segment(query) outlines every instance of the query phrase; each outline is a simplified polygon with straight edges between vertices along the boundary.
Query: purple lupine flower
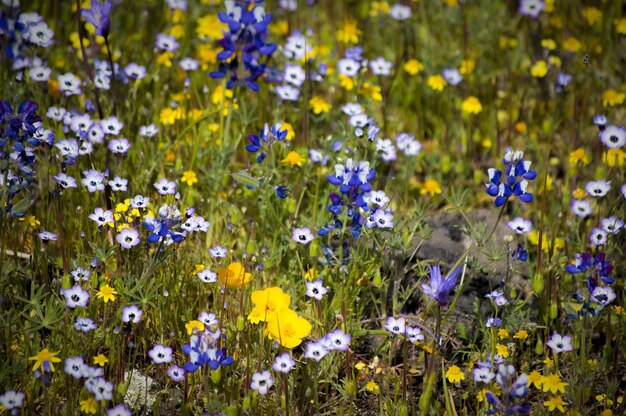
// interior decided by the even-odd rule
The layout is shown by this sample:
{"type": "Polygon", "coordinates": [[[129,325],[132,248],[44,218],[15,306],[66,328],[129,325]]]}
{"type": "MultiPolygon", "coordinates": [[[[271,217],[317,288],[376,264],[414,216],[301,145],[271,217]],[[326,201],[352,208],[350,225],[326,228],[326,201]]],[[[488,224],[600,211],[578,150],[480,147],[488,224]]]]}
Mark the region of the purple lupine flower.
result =
{"type": "Polygon", "coordinates": [[[112,0],[104,0],[102,3],[98,0],[91,0],[91,9],[81,9],[81,14],[87,22],[92,24],[95,28],[95,32],[97,36],[108,37],[110,26],[110,14],[114,5],[112,0]]]}
{"type": "Polygon", "coordinates": [[[444,278],[441,274],[440,267],[437,265],[434,266],[430,266],[430,284],[422,284],[422,288],[427,295],[433,300],[435,300],[442,306],[446,306],[449,301],[449,296],[456,283],[461,270],[460,267],[451,272],[448,278],[444,278]]]}

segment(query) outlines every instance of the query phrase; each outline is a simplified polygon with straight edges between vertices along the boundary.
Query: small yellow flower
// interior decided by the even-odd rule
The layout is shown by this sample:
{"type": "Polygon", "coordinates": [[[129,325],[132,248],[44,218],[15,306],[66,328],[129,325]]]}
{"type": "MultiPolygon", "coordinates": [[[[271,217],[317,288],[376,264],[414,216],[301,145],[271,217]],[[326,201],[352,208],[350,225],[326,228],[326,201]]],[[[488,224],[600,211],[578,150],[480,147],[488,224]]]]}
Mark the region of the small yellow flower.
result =
{"type": "Polygon", "coordinates": [[[581,13],[582,15],[590,26],[594,25],[596,23],[601,21],[602,19],[602,11],[594,7],[585,7],[581,13]]]}
{"type": "Polygon", "coordinates": [[[328,112],[331,108],[331,105],[325,101],[322,97],[318,96],[313,96],[309,101],[309,105],[312,110],[314,114],[319,114],[328,112]]]}
{"type": "Polygon", "coordinates": [[[21,221],[29,227],[34,228],[40,225],[40,221],[34,216],[29,214],[24,217],[19,218],[19,221],[21,221]]]}
{"type": "Polygon", "coordinates": [[[558,374],[550,374],[550,375],[542,377],[542,389],[545,393],[549,391],[554,394],[559,392],[561,393],[565,393],[565,387],[569,383],[562,382],[558,374]]]}
{"type": "Polygon", "coordinates": [[[157,63],[164,66],[170,68],[172,65],[173,52],[166,51],[157,56],[157,63]]]}
{"type": "Polygon", "coordinates": [[[201,263],[200,264],[196,264],[193,272],[191,273],[194,275],[204,270],[205,269],[205,265],[201,263]]]}
{"type": "Polygon", "coordinates": [[[378,394],[380,393],[380,389],[379,385],[372,380],[368,382],[366,386],[366,390],[375,393],[373,394],[378,394]]]}
{"type": "Polygon", "coordinates": [[[366,364],[364,362],[360,361],[359,362],[354,365],[354,366],[357,370],[358,371],[362,371],[366,366],[366,364]]]}
{"type": "Polygon", "coordinates": [[[605,107],[610,106],[614,106],[622,104],[625,101],[626,97],[625,93],[620,93],[612,89],[610,89],[603,92],[602,99],[603,104],[605,107]]]}
{"type": "Polygon", "coordinates": [[[345,20],[342,28],[337,31],[337,40],[343,43],[352,43],[357,44],[359,40],[358,36],[363,33],[359,30],[358,30],[356,21],[352,20],[345,20]]]}
{"type": "Polygon", "coordinates": [[[538,60],[531,68],[531,75],[534,77],[541,78],[545,77],[548,71],[548,67],[546,61],[542,60],[538,60]]]}
{"type": "Polygon", "coordinates": [[[504,358],[508,357],[510,355],[509,352],[507,345],[497,344],[496,347],[497,354],[504,358]]]}
{"type": "Polygon", "coordinates": [[[548,57],[548,63],[550,66],[559,67],[561,66],[561,60],[558,56],[554,56],[552,55],[548,57]]]}
{"type": "Polygon", "coordinates": [[[526,330],[520,329],[514,336],[515,339],[519,339],[523,341],[527,339],[528,338],[528,334],[526,330]]]}
{"type": "Polygon", "coordinates": [[[312,281],[318,278],[319,277],[319,273],[318,272],[315,268],[311,268],[306,272],[305,277],[307,280],[312,281]]]}
{"type": "Polygon", "coordinates": [[[192,186],[199,181],[195,172],[191,170],[189,170],[184,172],[181,178],[181,182],[185,183],[190,186],[192,186]]]}
{"type": "Polygon", "coordinates": [[[437,194],[441,194],[442,190],[441,186],[437,180],[433,179],[427,179],[420,187],[420,194],[422,195],[427,194],[431,197],[435,196],[437,194]]]}
{"type": "Polygon", "coordinates": [[[520,121],[516,123],[515,124],[514,126],[516,131],[521,134],[526,134],[527,132],[527,126],[525,122],[521,121],[520,121]]]}
{"type": "Polygon", "coordinates": [[[165,108],[161,110],[159,117],[161,124],[165,125],[169,125],[173,124],[180,118],[179,113],[179,112],[174,109],[169,108],[165,108]]]}
{"type": "Polygon", "coordinates": [[[465,379],[465,375],[459,367],[455,365],[451,365],[453,366],[449,367],[445,374],[446,378],[451,382],[454,383],[462,381],[465,379]]]}
{"type": "Polygon", "coordinates": [[[422,63],[421,63],[416,59],[410,59],[410,60],[406,62],[403,66],[404,71],[408,73],[410,75],[416,75],[420,73],[424,68],[422,63]]]}
{"type": "Polygon", "coordinates": [[[462,102],[462,111],[469,114],[475,114],[473,115],[479,114],[482,110],[482,106],[480,102],[477,97],[473,96],[471,96],[467,98],[462,102]]]}
{"type": "Polygon", "coordinates": [[[289,32],[288,22],[283,20],[283,21],[272,22],[272,25],[270,25],[270,32],[272,35],[279,36],[285,35],[289,32]]]}
{"type": "Polygon", "coordinates": [[[552,39],[548,39],[542,39],[541,42],[541,46],[546,49],[551,51],[556,49],[556,42],[552,39]]]}
{"type": "Polygon", "coordinates": [[[83,412],[89,414],[96,414],[98,410],[98,403],[93,396],[79,402],[81,412],[83,412]]]}
{"type": "Polygon", "coordinates": [[[100,354],[94,357],[94,365],[98,365],[102,367],[104,367],[105,364],[109,362],[105,355],[101,354],[100,354]]]}
{"type": "Polygon", "coordinates": [[[371,17],[375,17],[379,15],[385,15],[389,14],[390,8],[389,4],[385,1],[373,1],[371,5],[369,13],[371,17]]]}
{"type": "Polygon", "coordinates": [[[529,387],[534,384],[535,388],[540,389],[542,385],[543,378],[541,374],[538,371],[534,370],[528,376],[527,386],[529,387]]]}
{"type": "Polygon", "coordinates": [[[582,43],[577,39],[574,37],[569,36],[563,43],[563,48],[567,51],[575,53],[579,51],[582,47],[582,43]]]}
{"type": "Polygon", "coordinates": [[[583,148],[579,148],[577,149],[572,151],[569,156],[569,163],[573,165],[578,165],[576,164],[581,163],[585,166],[587,166],[590,162],[590,155],[583,148]]]}
{"type": "Polygon", "coordinates": [[[626,17],[620,19],[615,22],[617,32],[620,34],[622,34],[626,35],[626,17]]]}
{"type": "Polygon", "coordinates": [[[572,192],[574,193],[572,194],[575,199],[580,200],[584,199],[587,195],[586,191],[580,188],[578,188],[572,192]]]}
{"type": "Polygon", "coordinates": [[[52,352],[45,348],[37,353],[35,356],[29,358],[30,361],[36,361],[31,371],[35,371],[40,368],[45,371],[54,371],[54,363],[57,363],[61,361],[61,359],[57,357],[58,352],[52,352]]]}
{"type": "Polygon", "coordinates": [[[565,411],[564,406],[566,404],[563,400],[561,396],[554,396],[549,400],[544,402],[543,405],[547,407],[551,412],[557,409],[562,413],[566,412],[565,411]]]}
{"type": "Polygon", "coordinates": [[[103,299],[104,303],[108,303],[110,301],[114,301],[115,297],[118,293],[115,289],[107,284],[103,286],[102,286],[96,295],[98,298],[103,299]]]}
{"type": "Polygon", "coordinates": [[[229,264],[227,268],[223,268],[218,270],[218,278],[222,285],[233,288],[241,288],[251,281],[253,277],[251,273],[245,271],[244,266],[238,262],[234,262],[229,264]]]}
{"type": "Polygon", "coordinates": [[[554,361],[548,357],[546,357],[543,361],[543,362],[547,369],[548,368],[552,368],[554,365],[554,361]]]}
{"type": "Polygon", "coordinates": [[[427,78],[427,85],[433,90],[438,91],[442,91],[447,84],[446,80],[441,75],[437,74],[438,75],[432,75],[427,78]]]}
{"type": "Polygon", "coordinates": [[[197,320],[192,320],[185,324],[185,327],[188,335],[192,335],[195,332],[199,332],[204,330],[206,325],[202,322],[197,320]]]}
{"type": "Polygon", "coordinates": [[[224,30],[228,30],[228,26],[220,21],[217,15],[207,15],[197,19],[197,23],[196,34],[200,37],[207,37],[211,39],[216,40],[222,38],[224,30]]]}
{"type": "Polygon", "coordinates": [[[202,44],[198,45],[196,50],[198,59],[203,65],[204,70],[204,65],[217,63],[217,55],[220,51],[216,48],[214,48],[209,44],[202,44]]]}
{"type": "Polygon", "coordinates": [[[282,164],[287,166],[292,167],[298,166],[299,167],[303,166],[306,160],[306,159],[301,156],[301,155],[294,151],[290,151],[287,155],[281,162],[282,164]]]}
{"type": "Polygon", "coordinates": [[[475,68],[475,62],[471,59],[465,59],[461,61],[459,69],[460,74],[465,75],[465,74],[469,74],[473,72],[475,68]]]}
{"type": "Polygon", "coordinates": [[[616,315],[620,316],[621,315],[626,315],[626,310],[621,306],[616,305],[614,308],[616,315]]]}
{"type": "Polygon", "coordinates": [[[177,25],[172,26],[170,30],[169,31],[170,35],[177,39],[181,39],[185,34],[185,30],[184,26],[180,24],[175,24],[177,25]]]}
{"type": "Polygon", "coordinates": [[[498,338],[503,339],[509,337],[509,331],[505,328],[500,328],[498,331],[498,338]]]}
{"type": "Polygon", "coordinates": [[[368,82],[364,82],[359,92],[361,94],[367,97],[369,97],[375,101],[381,102],[383,98],[381,92],[381,87],[368,82]]]}
{"type": "Polygon", "coordinates": [[[477,393],[476,398],[479,403],[485,402],[486,400],[486,394],[488,391],[488,389],[482,389],[477,393]]]}
{"type": "Polygon", "coordinates": [[[352,78],[346,75],[342,74],[340,75],[339,76],[339,83],[341,87],[349,91],[350,91],[355,87],[356,83],[356,81],[352,78]]]}

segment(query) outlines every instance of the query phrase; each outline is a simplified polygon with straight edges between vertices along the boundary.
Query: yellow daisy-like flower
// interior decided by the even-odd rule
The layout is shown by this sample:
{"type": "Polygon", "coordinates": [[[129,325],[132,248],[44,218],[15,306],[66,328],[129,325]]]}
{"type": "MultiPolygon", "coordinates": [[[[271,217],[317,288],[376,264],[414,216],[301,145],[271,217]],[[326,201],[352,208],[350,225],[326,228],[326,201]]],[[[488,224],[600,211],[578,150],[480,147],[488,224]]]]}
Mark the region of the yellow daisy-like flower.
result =
{"type": "Polygon", "coordinates": [[[329,112],[332,106],[321,97],[319,96],[313,96],[309,101],[309,105],[313,112],[315,114],[320,115],[318,114],[329,112]]]}
{"type": "Polygon", "coordinates": [[[216,40],[222,38],[223,32],[228,30],[228,26],[220,21],[217,15],[207,15],[197,19],[197,23],[196,34],[200,37],[207,37],[211,39],[216,40]]]}
{"type": "Polygon", "coordinates": [[[362,371],[366,366],[366,364],[364,362],[360,361],[359,362],[354,365],[354,366],[357,370],[358,371],[362,371]]]}
{"type": "Polygon", "coordinates": [[[578,165],[576,164],[581,163],[585,166],[587,166],[590,162],[590,156],[586,151],[586,150],[582,148],[578,148],[578,149],[572,151],[569,156],[569,163],[572,165],[578,165]]]}
{"type": "Polygon", "coordinates": [[[168,51],[166,51],[162,53],[157,57],[157,63],[164,66],[168,68],[172,66],[173,53],[168,51]]]}
{"type": "Polygon", "coordinates": [[[303,166],[306,161],[306,159],[301,156],[301,155],[294,151],[290,151],[287,155],[281,162],[282,164],[287,166],[292,167],[298,166],[299,167],[303,166]]]}
{"type": "Polygon", "coordinates": [[[604,155],[603,153],[603,162],[607,164],[610,167],[620,166],[619,167],[623,166],[626,160],[626,154],[623,150],[618,148],[608,149],[604,155]]]}
{"type": "Polygon", "coordinates": [[[198,182],[197,174],[193,171],[189,170],[184,172],[181,178],[181,182],[188,184],[186,185],[192,186],[196,183],[198,182]]]}
{"type": "Polygon", "coordinates": [[[23,222],[25,224],[29,227],[34,228],[40,225],[40,221],[34,216],[29,214],[24,217],[19,218],[19,221],[23,222]]]}
{"type": "Polygon", "coordinates": [[[209,64],[213,64],[217,62],[217,54],[219,53],[219,49],[213,47],[209,44],[202,44],[198,45],[196,50],[197,56],[200,62],[205,65],[209,64]]]}
{"type": "Polygon", "coordinates": [[[482,110],[482,105],[478,99],[478,98],[474,96],[471,96],[467,98],[462,102],[462,111],[469,114],[475,114],[473,115],[479,114],[482,110]]]}
{"type": "Polygon", "coordinates": [[[61,361],[61,359],[57,357],[58,352],[52,352],[45,348],[37,353],[35,356],[29,358],[29,361],[36,361],[31,371],[35,371],[40,368],[44,371],[54,371],[54,363],[57,363],[61,361]]]}
{"type": "Polygon", "coordinates": [[[567,51],[575,53],[579,51],[582,47],[582,43],[577,39],[574,37],[569,36],[563,43],[563,48],[567,51]]]}
{"type": "Polygon", "coordinates": [[[496,350],[497,354],[504,358],[508,357],[510,355],[509,352],[508,348],[506,345],[498,344],[496,346],[496,350]]]}
{"type": "Polygon", "coordinates": [[[305,278],[310,281],[312,281],[318,278],[319,276],[319,272],[314,268],[310,268],[305,274],[305,278]]]}
{"type": "Polygon", "coordinates": [[[170,35],[177,39],[181,39],[185,34],[185,30],[184,26],[180,24],[175,24],[177,25],[172,26],[170,30],[169,31],[170,35]]]}
{"type": "Polygon", "coordinates": [[[337,40],[343,43],[352,43],[357,44],[359,40],[359,35],[363,33],[358,29],[356,21],[352,20],[345,20],[342,28],[337,31],[337,40]]]}
{"type": "Polygon", "coordinates": [[[364,82],[359,92],[359,93],[376,101],[381,102],[383,98],[381,92],[381,87],[368,82],[364,82]]]}
{"type": "Polygon", "coordinates": [[[410,60],[406,62],[403,66],[404,71],[413,76],[419,74],[424,68],[423,64],[416,59],[410,59],[410,60]]]}
{"type": "Polygon", "coordinates": [[[546,49],[551,51],[556,49],[556,42],[552,39],[548,39],[542,39],[541,42],[541,46],[546,49]]]}
{"type": "Polygon", "coordinates": [[[437,180],[433,179],[428,179],[420,185],[420,194],[424,195],[425,194],[429,194],[430,198],[436,195],[437,194],[441,194],[442,190],[441,186],[437,180]]]}
{"type": "Polygon", "coordinates": [[[541,78],[545,77],[548,71],[548,67],[546,61],[542,60],[538,60],[531,68],[531,75],[534,77],[541,78]]]}
{"type": "Polygon", "coordinates": [[[582,15],[590,26],[594,25],[596,23],[600,22],[602,19],[602,11],[594,7],[585,7],[581,13],[582,15]]]}
{"type": "Polygon", "coordinates": [[[528,376],[527,386],[529,387],[534,384],[535,388],[540,389],[542,385],[543,379],[542,375],[538,372],[539,371],[533,370],[528,376]]]}
{"type": "Polygon", "coordinates": [[[453,383],[456,383],[464,380],[465,379],[465,375],[459,367],[455,365],[451,365],[453,366],[449,367],[445,374],[447,380],[453,383]]]}
{"type": "Polygon", "coordinates": [[[509,337],[509,331],[505,328],[500,328],[498,331],[498,338],[503,339],[509,337]]]}
{"type": "Polygon", "coordinates": [[[340,75],[339,76],[339,83],[341,87],[349,91],[350,91],[355,87],[356,83],[356,81],[352,78],[346,75],[342,74],[340,75]]]}
{"type": "Polygon", "coordinates": [[[580,200],[584,199],[587,195],[586,191],[580,188],[577,188],[577,189],[573,191],[572,195],[575,199],[580,200]]]}
{"type": "Polygon", "coordinates": [[[550,374],[550,375],[542,377],[542,389],[544,392],[559,393],[565,393],[565,387],[568,383],[563,382],[557,374],[550,374]]]}
{"type": "Polygon", "coordinates": [[[104,303],[108,303],[110,301],[114,301],[115,297],[118,293],[115,289],[107,284],[103,286],[102,286],[96,295],[98,298],[103,299],[104,303]]]}
{"type": "Polygon", "coordinates": [[[565,411],[564,405],[566,404],[563,400],[561,396],[554,396],[549,400],[544,402],[543,405],[547,407],[551,412],[557,409],[562,413],[566,412],[565,411]]]}
{"type": "Polygon", "coordinates": [[[433,90],[438,91],[442,91],[447,84],[446,80],[444,79],[442,75],[436,74],[438,75],[432,75],[427,78],[427,85],[433,90]]]}
{"type": "Polygon", "coordinates": [[[379,394],[380,392],[380,388],[378,384],[372,380],[371,380],[365,385],[366,390],[375,394],[379,394]]]}
{"type": "Polygon", "coordinates": [[[104,367],[105,364],[109,362],[105,355],[101,354],[100,354],[94,357],[94,365],[98,365],[102,367],[104,367]]]}
{"type": "Polygon", "coordinates": [[[169,108],[165,108],[161,110],[159,117],[161,124],[166,125],[170,125],[175,123],[180,117],[180,116],[179,112],[174,109],[169,108]]]}
{"type": "Polygon", "coordinates": [[[185,327],[188,335],[191,335],[195,332],[199,332],[204,330],[206,325],[202,322],[197,320],[191,320],[185,324],[185,327]]]}
{"type": "Polygon", "coordinates": [[[93,396],[79,402],[81,412],[83,412],[89,414],[96,414],[98,410],[98,403],[93,396]]]}
{"type": "Polygon", "coordinates": [[[527,339],[528,337],[529,336],[527,331],[522,329],[518,331],[514,336],[515,339],[519,339],[523,341],[527,339]]]}
{"type": "Polygon", "coordinates": [[[602,98],[603,106],[607,107],[608,106],[612,107],[624,103],[626,96],[625,94],[612,89],[608,89],[602,94],[602,98]]]}
{"type": "Polygon", "coordinates": [[[370,8],[369,13],[370,17],[375,17],[381,15],[385,15],[389,14],[390,8],[389,4],[385,1],[373,1],[370,8]]]}
{"type": "Polygon", "coordinates": [[[475,68],[475,62],[471,59],[463,59],[460,64],[459,69],[459,73],[465,75],[465,74],[469,74],[473,72],[475,68]]]}

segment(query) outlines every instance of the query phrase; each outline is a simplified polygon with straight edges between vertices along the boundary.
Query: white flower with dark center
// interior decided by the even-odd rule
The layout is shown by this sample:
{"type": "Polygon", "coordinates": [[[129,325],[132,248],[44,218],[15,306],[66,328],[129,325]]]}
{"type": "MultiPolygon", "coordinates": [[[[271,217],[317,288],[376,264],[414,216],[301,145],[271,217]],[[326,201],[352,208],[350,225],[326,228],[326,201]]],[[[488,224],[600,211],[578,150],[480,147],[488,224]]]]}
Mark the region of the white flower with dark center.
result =
{"type": "Polygon", "coordinates": [[[83,377],[84,368],[85,364],[83,357],[78,356],[74,357],[66,357],[64,364],[64,369],[65,373],[75,378],[75,379],[79,379],[83,377]]]}
{"type": "Polygon", "coordinates": [[[299,87],[303,84],[306,78],[306,74],[302,67],[296,64],[287,64],[285,68],[284,75],[284,81],[293,85],[299,87]]]}
{"type": "Polygon", "coordinates": [[[321,278],[311,282],[306,282],[306,296],[317,299],[318,301],[322,300],[324,295],[328,292],[327,288],[323,286],[323,282],[321,278]]]}
{"type": "Polygon", "coordinates": [[[80,181],[88,190],[91,193],[104,190],[105,187],[104,182],[105,177],[103,173],[92,169],[93,170],[83,171],[84,178],[80,181]]]}
{"type": "Polygon", "coordinates": [[[489,383],[495,378],[495,374],[487,367],[477,367],[479,368],[474,368],[472,372],[473,373],[474,381],[478,383],[478,382],[485,383],[489,383]]]}
{"type": "Polygon", "coordinates": [[[60,151],[60,156],[66,156],[74,158],[78,156],[79,151],[79,147],[78,143],[76,139],[64,139],[66,140],[61,140],[57,142],[54,146],[60,151]]]}
{"type": "Polygon", "coordinates": [[[406,334],[407,340],[408,338],[411,343],[417,343],[415,342],[423,341],[425,338],[422,332],[419,328],[415,327],[406,326],[406,334]]]}
{"type": "Polygon", "coordinates": [[[358,127],[363,128],[369,123],[369,118],[366,114],[362,113],[358,113],[360,114],[355,114],[350,116],[349,120],[349,124],[354,127],[358,127]]]}
{"type": "Polygon", "coordinates": [[[148,353],[154,364],[168,363],[172,361],[172,348],[160,344],[156,344],[148,353]]]}
{"type": "Polygon", "coordinates": [[[137,195],[130,200],[130,204],[132,208],[146,208],[150,199],[149,197],[145,197],[141,195],[137,195]]]}
{"type": "Polygon", "coordinates": [[[393,19],[400,21],[406,20],[410,18],[412,14],[410,7],[398,3],[390,7],[389,14],[393,19]]]}
{"type": "Polygon", "coordinates": [[[356,60],[348,58],[343,58],[338,61],[337,65],[338,71],[341,75],[344,75],[350,77],[354,77],[358,72],[360,68],[360,64],[356,60]]]}
{"type": "Polygon", "coordinates": [[[375,75],[386,76],[390,75],[391,70],[392,66],[392,62],[386,60],[382,57],[379,57],[374,60],[370,61],[369,64],[370,68],[375,75]]]}
{"type": "Polygon", "coordinates": [[[8,390],[0,396],[0,404],[4,409],[9,411],[13,411],[22,406],[23,401],[25,396],[23,392],[17,392],[13,390],[8,390]]]}
{"type": "Polygon", "coordinates": [[[65,96],[78,95],[81,93],[80,85],[81,87],[81,81],[78,77],[71,73],[67,73],[60,75],[56,78],[59,82],[59,90],[64,93],[65,96]]]}
{"type": "Polygon", "coordinates": [[[390,201],[390,200],[386,195],[384,191],[381,190],[377,191],[372,191],[368,192],[363,195],[363,199],[368,205],[381,207],[385,207],[390,201]]]}
{"type": "Polygon", "coordinates": [[[126,323],[139,323],[142,317],[143,312],[138,306],[134,305],[130,305],[123,308],[122,313],[122,321],[126,323]]]}
{"type": "Polygon", "coordinates": [[[252,377],[252,381],[250,386],[252,390],[256,390],[260,394],[265,396],[268,392],[270,387],[273,385],[274,381],[269,371],[266,370],[262,372],[255,372],[252,377]]]}
{"type": "Polygon", "coordinates": [[[590,297],[591,301],[599,304],[605,306],[612,302],[616,299],[616,295],[611,287],[607,286],[603,287],[598,286],[594,288],[594,289],[590,297]]]}
{"type": "Polygon", "coordinates": [[[571,351],[574,349],[571,342],[571,336],[563,336],[557,333],[555,333],[551,336],[550,340],[546,342],[546,345],[552,349],[556,353],[571,351]]]}
{"type": "Polygon", "coordinates": [[[611,188],[611,182],[603,180],[598,180],[596,181],[590,181],[585,185],[585,189],[588,194],[593,197],[602,197],[606,195],[611,188]]]}
{"type": "Polygon", "coordinates": [[[146,68],[143,66],[133,63],[129,63],[124,69],[124,71],[129,78],[137,80],[140,80],[146,77],[146,68]]]}
{"type": "Polygon", "coordinates": [[[227,249],[223,247],[218,245],[208,250],[209,254],[214,258],[226,258],[228,251],[227,249]]]}
{"type": "Polygon", "coordinates": [[[49,107],[46,113],[46,117],[47,117],[55,121],[59,122],[63,121],[64,118],[67,113],[66,109],[62,107],[57,107],[51,106],[53,107],[49,107]]]}
{"type": "Polygon", "coordinates": [[[377,209],[375,213],[371,216],[373,221],[378,228],[393,228],[394,224],[393,223],[393,215],[391,212],[381,209],[377,209]]]}
{"type": "Polygon", "coordinates": [[[590,202],[587,200],[574,200],[572,203],[571,210],[573,214],[581,218],[585,218],[590,215],[591,215],[593,211],[590,202]]]}
{"type": "Polygon", "coordinates": [[[101,119],[100,124],[105,134],[118,135],[121,131],[124,126],[124,124],[118,120],[116,116],[112,116],[102,120],[101,119]]]}
{"type": "Polygon", "coordinates": [[[604,230],[596,227],[597,228],[593,228],[589,239],[592,244],[597,246],[606,244],[607,240],[608,233],[604,230]]]}
{"type": "Polygon", "coordinates": [[[625,222],[620,219],[614,216],[602,219],[601,222],[602,229],[608,233],[615,234],[619,234],[620,230],[624,228],[625,222]]]}
{"type": "Polygon", "coordinates": [[[351,116],[363,113],[363,109],[361,105],[357,103],[348,103],[342,106],[342,112],[347,115],[351,116]]]}
{"type": "Polygon", "coordinates": [[[523,234],[531,231],[532,229],[532,225],[531,221],[527,220],[524,219],[520,217],[516,217],[516,218],[508,222],[507,225],[510,228],[518,234],[523,234]]]}
{"type": "Polygon", "coordinates": [[[301,244],[306,245],[312,241],[315,238],[313,234],[309,228],[295,228],[292,232],[292,240],[296,242],[301,244]]]}
{"type": "Polygon", "coordinates": [[[116,237],[117,242],[121,244],[124,249],[130,249],[140,243],[139,235],[138,231],[133,229],[125,228],[120,231],[120,232],[116,237]]]}
{"type": "Polygon", "coordinates": [[[188,71],[193,71],[198,69],[199,65],[198,61],[192,58],[187,57],[187,58],[182,59],[179,63],[179,65],[183,70],[188,71]]]}
{"type": "Polygon", "coordinates": [[[389,332],[394,335],[404,335],[405,333],[406,323],[405,318],[399,318],[389,317],[384,327],[389,332]]]}
{"type": "Polygon", "coordinates": [[[157,181],[153,185],[157,190],[160,195],[165,195],[172,194],[172,195],[176,193],[176,182],[167,180],[166,178],[161,178],[157,181]]]}
{"type": "Polygon", "coordinates": [[[283,353],[275,358],[272,368],[276,371],[282,373],[287,374],[295,367],[296,363],[290,355],[289,353],[283,353]]]}
{"type": "Polygon", "coordinates": [[[217,281],[217,277],[216,273],[208,269],[205,269],[197,273],[197,277],[202,281],[206,283],[213,283],[217,281]]]}
{"type": "Polygon", "coordinates": [[[131,147],[132,146],[126,138],[117,138],[119,139],[114,139],[110,140],[108,147],[108,148],[112,153],[117,154],[124,154],[128,152],[128,151],[131,147]]]}
{"type": "Polygon", "coordinates": [[[286,84],[275,87],[275,91],[278,96],[283,100],[288,101],[297,101],[301,92],[298,89],[286,84]]]}
{"type": "Polygon", "coordinates": [[[599,133],[600,139],[605,146],[610,149],[615,149],[623,147],[626,143],[626,128],[622,127],[618,127],[614,125],[608,125],[604,130],[599,133]]]}
{"type": "Polygon", "coordinates": [[[69,308],[84,307],[86,306],[90,296],[88,292],[79,285],[76,285],[71,288],[63,289],[62,294],[66,300],[66,304],[69,308]]]}
{"type": "Polygon", "coordinates": [[[89,215],[89,218],[95,222],[100,227],[109,224],[113,224],[114,220],[113,213],[111,210],[105,210],[100,207],[96,207],[93,213],[89,215]]]}
{"type": "Polygon", "coordinates": [[[117,176],[111,180],[109,180],[108,184],[114,193],[115,192],[123,192],[127,191],[127,188],[128,180],[124,178],[119,178],[121,177],[117,176]]]}
{"type": "Polygon", "coordinates": [[[324,346],[322,340],[318,340],[313,342],[309,342],[306,347],[304,357],[308,359],[314,359],[318,362],[328,354],[328,350],[324,346]]]}
{"type": "Polygon", "coordinates": [[[41,21],[39,22],[28,26],[27,30],[22,33],[23,39],[24,39],[34,44],[45,48],[51,46],[53,42],[54,33],[48,26],[45,22],[41,21]]]}
{"type": "Polygon", "coordinates": [[[30,77],[33,81],[40,82],[46,82],[48,81],[51,74],[51,69],[47,67],[38,66],[30,69],[28,73],[30,77]]]}
{"type": "Polygon", "coordinates": [[[349,347],[351,340],[351,336],[345,333],[339,328],[329,333],[323,338],[324,344],[327,350],[347,351],[349,347]]]}
{"type": "Polygon", "coordinates": [[[85,269],[81,267],[77,267],[75,270],[71,271],[71,274],[76,282],[87,281],[88,281],[91,274],[91,270],[85,269]]]}
{"type": "Polygon", "coordinates": [[[158,134],[160,130],[153,124],[148,125],[140,127],[138,134],[143,137],[149,137],[149,138],[153,137],[158,134]]]}

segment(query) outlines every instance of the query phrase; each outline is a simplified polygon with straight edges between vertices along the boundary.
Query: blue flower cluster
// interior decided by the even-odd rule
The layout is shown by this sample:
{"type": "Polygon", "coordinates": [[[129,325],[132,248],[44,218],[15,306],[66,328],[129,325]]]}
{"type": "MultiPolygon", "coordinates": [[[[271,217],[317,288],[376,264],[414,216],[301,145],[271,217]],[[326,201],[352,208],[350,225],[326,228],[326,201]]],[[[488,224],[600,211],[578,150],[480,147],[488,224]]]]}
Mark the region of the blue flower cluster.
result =
{"type": "Polygon", "coordinates": [[[41,117],[37,115],[38,105],[32,101],[26,101],[20,104],[16,114],[8,101],[0,101],[0,185],[6,199],[6,206],[8,214],[14,217],[23,217],[29,204],[30,199],[24,199],[14,205],[14,199],[21,191],[29,188],[35,180],[36,174],[35,168],[36,160],[35,150],[45,145],[52,146],[55,139],[54,134],[49,130],[44,129],[41,122],[41,117]]]}
{"type": "Polygon", "coordinates": [[[189,360],[184,366],[185,372],[194,372],[199,368],[208,365],[211,370],[215,370],[222,366],[230,365],[234,362],[234,358],[227,356],[225,349],[219,349],[214,346],[222,333],[217,327],[214,332],[208,328],[198,333],[190,336],[190,344],[183,344],[183,352],[189,356],[189,360]]]}
{"type": "Polygon", "coordinates": [[[493,392],[489,391],[485,394],[487,401],[491,407],[485,414],[501,414],[505,415],[528,414],[531,408],[529,403],[516,403],[514,400],[524,398],[528,393],[528,377],[525,373],[521,373],[515,380],[515,368],[509,364],[499,364],[496,376],[496,383],[501,387],[501,399],[496,396],[493,392]]]}
{"type": "Polygon", "coordinates": [[[574,293],[574,300],[583,304],[579,311],[571,316],[577,318],[589,312],[593,314],[599,314],[603,307],[611,303],[616,299],[617,295],[610,285],[615,284],[615,278],[611,276],[614,266],[606,259],[606,255],[603,251],[592,257],[588,252],[581,255],[577,253],[574,258],[574,262],[566,265],[566,271],[571,274],[586,274],[588,296],[586,297],[578,292],[574,293]],[[595,307],[591,304],[598,305],[595,307]]]}
{"type": "Polygon", "coordinates": [[[364,197],[365,193],[370,192],[372,188],[370,181],[374,179],[376,172],[370,168],[369,162],[365,161],[361,161],[357,162],[352,159],[348,159],[345,164],[335,164],[335,174],[329,175],[328,180],[331,184],[340,186],[341,195],[333,192],[329,195],[331,203],[327,208],[333,215],[333,224],[327,224],[317,232],[322,236],[329,234],[333,229],[342,230],[343,224],[339,217],[345,206],[347,209],[347,215],[351,222],[351,233],[355,238],[359,238],[363,225],[367,219],[359,212],[359,208],[366,210],[368,209],[368,205],[364,197]]]}
{"type": "Polygon", "coordinates": [[[218,13],[219,20],[228,25],[229,29],[219,43],[223,50],[218,53],[217,58],[220,62],[218,70],[210,73],[211,78],[221,78],[228,77],[226,85],[230,90],[239,83],[246,86],[254,91],[259,91],[257,80],[266,72],[266,64],[260,62],[261,58],[271,56],[277,49],[277,44],[267,43],[268,31],[268,26],[272,19],[272,13],[265,13],[263,1],[247,0],[239,0],[226,3],[227,11],[218,13]],[[239,78],[243,76],[240,67],[241,63],[246,74],[244,79],[239,78]],[[250,7],[251,3],[255,7],[250,7]]]}
{"type": "Polygon", "coordinates": [[[531,161],[523,161],[524,153],[521,151],[514,151],[509,149],[504,156],[503,161],[506,166],[505,174],[506,180],[502,181],[503,177],[502,171],[494,168],[488,169],[489,183],[485,184],[487,194],[495,198],[495,206],[499,207],[505,204],[508,199],[512,196],[516,196],[521,201],[525,203],[529,203],[533,201],[533,195],[527,191],[528,181],[536,178],[537,173],[530,169],[531,161]]]}
{"type": "Polygon", "coordinates": [[[245,148],[249,153],[258,153],[262,148],[266,148],[257,157],[257,162],[260,163],[265,159],[270,146],[277,141],[284,141],[286,138],[288,133],[287,129],[281,130],[283,126],[279,123],[274,124],[270,129],[267,123],[258,135],[249,135],[247,138],[250,143],[245,148]]]}

